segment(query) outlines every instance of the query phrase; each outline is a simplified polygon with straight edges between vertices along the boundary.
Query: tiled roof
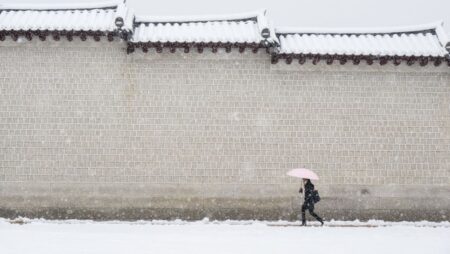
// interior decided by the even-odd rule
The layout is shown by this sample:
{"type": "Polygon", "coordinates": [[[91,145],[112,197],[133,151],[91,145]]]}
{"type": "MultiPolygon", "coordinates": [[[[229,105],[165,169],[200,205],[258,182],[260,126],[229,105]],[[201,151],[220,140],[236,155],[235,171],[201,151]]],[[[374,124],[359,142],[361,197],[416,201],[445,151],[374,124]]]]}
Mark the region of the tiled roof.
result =
{"type": "Polygon", "coordinates": [[[94,40],[100,41],[102,36],[107,36],[109,41],[114,41],[114,38],[120,36],[127,45],[127,53],[133,53],[137,47],[148,53],[149,48],[155,48],[157,52],[162,52],[164,48],[169,48],[172,53],[181,48],[186,53],[194,48],[200,53],[207,47],[213,52],[218,52],[218,48],[225,48],[226,53],[237,47],[241,53],[250,48],[255,54],[261,48],[270,53],[273,64],[284,58],[289,64],[295,59],[304,64],[309,58],[314,65],[323,59],[328,64],[335,62],[343,64],[350,61],[358,65],[364,59],[369,65],[377,61],[382,65],[390,61],[397,65],[404,61],[409,65],[419,62],[423,66],[432,61],[436,66],[444,62],[450,65],[449,49],[450,45],[441,23],[411,27],[366,29],[339,29],[331,30],[291,28],[274,28],[268,20],[265,11],[230,15],[198,16],[181,17],[177,16],[162,17],[158,16],[136,16],[124,0],[115,0],[106,2],[86,2],[82,4],[58,4],[46,5],[0,4],[0,42],[10,38],[16,41],[24,37],[31,41],[35,35],[44,41],[49,36],[55,40],[65,37],[70,41],[77,35],[83,41],[92,36],[94,40]]]}
{"type": "Polygon", "coordinates": [[[436,57],[442,57],[448,54],[445,48],[447,41],[446,36],[441,23],[421,26],[402,28],[378,29],[340,30],[330,31],[321,31],[317,29],[308,30],[304,29],[278,28],[276,31],[280,43],[279,50],[279,54],[301,54],[324,55],[337,55],[392,56],[412,56],[419,57],[423,56],[436,57]]]}
{"type": "MultiPolygon", "coordinates": [[[[270,33],[270,29],[267,23],[265,14],[262,10],[261,12],[222,16],[202,16],[180,17],[144,17],[136,16],[135,29],[131,42],[149,42],[153,43],[157,42],[182,43],[259,43],[269,38],[262,37],[264,32],[270,33]]],[[[275,37],[273,31],[271,36],[275,37]]]]}
{"type": "Polygon", "coordinates": [[[201,42],[220,42],[243,43],[259,43],[262,39],[255,21],[249,20],[245,21],[224,21],[202,22],[178,23],[140,23],[135,29],[132,39],[133,42],[192,42],[196,43],[201,42]]]}
{"type": "Polygon", "coordinates": [[[117,30],[116,20],[121,18],[124,24],[122,28],[132,30],[132,15],[128,15],[128,10],[123,2],[113,1],[112,2],[90,3],[86,3],[82,5],[71,4],[57,5],[25,5],[21,4],[7,5],[0,5],[0,31],[92,31],[112,32],[117,30]]]}

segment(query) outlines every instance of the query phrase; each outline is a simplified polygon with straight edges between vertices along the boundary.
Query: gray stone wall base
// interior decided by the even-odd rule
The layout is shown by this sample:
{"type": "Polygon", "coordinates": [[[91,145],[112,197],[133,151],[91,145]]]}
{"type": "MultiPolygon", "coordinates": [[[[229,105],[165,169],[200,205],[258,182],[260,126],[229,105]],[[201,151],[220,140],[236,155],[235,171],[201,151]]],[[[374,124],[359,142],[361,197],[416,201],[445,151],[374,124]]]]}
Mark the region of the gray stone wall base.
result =
{"type": "MultiPolygon", "coordinates": [[[[300,218],[300,209],[303,198],[297,193],[299,185],[269,186],[248,185],[244,187],[235,185],[137,185],[133,186],[126,184],[65,184],[41,184],[31,183],[25,186],[11,183],[0,186],[0,217],[13,218],[19,216],[33,218],[60,219],[123,220],[181,219],[188,220],[199,220],[206,217],[213,220],[296,220],[300,218]]],[[[336,186],[316,184],[323,199],[316,206],[316,212],[327,220],[362,220],[379,219],[391,221],[415,221],[419,220],[444,221],[450,219],[450,188],[446,186],[437,186],[429,187],[420,185],[403,187],[399,186],[376,186],[356,185],[336,186]]]]}
{"type": "MultiPolygon", "coordinates": [[[[258,208],[254,209],[238,208],[221,208],[217,207],[203,210],[198,209],[162,208],[105,208],[101,207],[97,208],[75,208],[71,207],[63,208],[48,207],[36,208],[8,208],[0,207],[0,217],[13,219],[17,217],[40,218],[55,220],[75,219],[104,221],[102,220],[122,220],[126,221],[143,220],[172,220],[176,219],[191,220],[199,220],[206,218],[213,220],[286,220],[291,221],[300,220],[300,210],[274,208],[264,209],[258,208]]],[[[426,209],[410,210],[378,210],[372,209],[364,210],[344,209],[334,210],[317,208],[316,212],[326,220],[356,220],[365,221],[373,219],[391,221],[419,221],[423,220],[432,221],[447,221],[450,216],[450,210],[438,210],[440,211],[426,209]]],[[[315,220],[307,213],[307,221],[315,220]]]]}

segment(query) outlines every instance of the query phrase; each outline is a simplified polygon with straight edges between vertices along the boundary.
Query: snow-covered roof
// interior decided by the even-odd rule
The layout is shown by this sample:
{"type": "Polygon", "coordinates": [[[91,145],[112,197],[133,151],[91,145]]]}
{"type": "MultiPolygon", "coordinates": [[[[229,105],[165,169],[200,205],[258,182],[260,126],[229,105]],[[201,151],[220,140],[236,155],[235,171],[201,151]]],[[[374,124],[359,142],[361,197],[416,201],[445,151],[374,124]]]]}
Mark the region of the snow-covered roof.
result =
{"type": "Polygon", "coordinates": [[[39,3],[35,4],[27,3],[16,3],[12,4],[8,3],[4,3],[0,4],[0,9],[5,10],[59,10],[82,9],[97,9],[110,8],[114,8],[118,5],[119,1],[104,1],[100,2],[96,2],[74,3],[55,3],[49,4],[39,3]]]}
{"type": "Polygon", "coordinates": [[[110,1],[106,2],[88,2],[81,4],[20,4],[0,4],[0,31],[20,31],[24,32],[43,31],[87,31],[94,32],[98,31],[105,32],[112,32],[120,29],[118,28],[132,30],[132,24],[133,16],[129,11],[124,2],[120,1],[110,1]],[[121,21],[121,27],[118,27],[117,21],[121,21]]]}
{"type": "Polygon", "coordinates": [[[395,65],[405,61],[410,65],[417,61],[422,65],[426,65],[430,61],[437,65],[445,61],[450,65],[450,44],[441,22],[411,27],[340,29],[275,28],[267,18],[265,10],[247,13],[226,15],[184,16],[136,16],[124,0],[111,0],[100,2],[87,2],[80,4],[69,3],[65,4],[0,4],[0,42],[9,37],[16,41],[22,36],[30,40],[35,36],[44,41],[49,35],[58,41],[63,35],[70,41],[77,35],[84,41],[90,35],[98,42],[101,36],[107,36],[109,41],[114,41],[114,37],[120,36],[127,44],[127,52],[131,54],[137,47],[148,53],[149,48],[155,48],[157,52],[162,52],[164,48],[170,48],[171,53],[181,48],[186,52],[195,47],[200,54],[206,46],[211,48],[212,52],[217,52],[220,47],[225,48],[226,52],[230,52],[232,48],[238,48],[243,53],[247,47],[256,53],[261,47],[271,54],[272,62],[276,63],[279,59],[285,59],[289,63],[298,58],[300,63],[304,63],[309,58],[315,64],[324,58],[329,65],[336,60],[343,64],[350,60],[355,64],[359,64],[361,60],[366,60],[369,65],[378,60],[382,65],[392,60],[395,65]]]}
{"type": "Polygon", "coordinates": [[[132,37],[131,42],[170,43],[251,43],[258,44],[266,40],[270,40],[275,38],[274,33],[270,28],[264,10],[258,12],[228,15],[174,17],[148,16],[136,16],[135,23],[135,29],[132,37]]]}
{"type": "Polygon", "coordinates": [[[324,55],[337,55],[390,56],[441,57],[449,55],[444,46],[449,43],[441,22],[432,24],[409,27],[386,28],[368,29],[309,29],[287,28],[276,28],[276,33],[280,43],[279,50],[279,54],[301,54],[324,55]]]}

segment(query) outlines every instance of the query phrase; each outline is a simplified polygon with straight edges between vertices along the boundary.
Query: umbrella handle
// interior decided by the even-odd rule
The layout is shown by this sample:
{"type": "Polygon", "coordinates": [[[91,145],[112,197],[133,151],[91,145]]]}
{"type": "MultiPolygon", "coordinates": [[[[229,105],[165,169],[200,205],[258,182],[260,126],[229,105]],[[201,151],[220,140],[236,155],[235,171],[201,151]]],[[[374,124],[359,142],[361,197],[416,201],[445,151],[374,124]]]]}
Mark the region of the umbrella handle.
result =
{"type": "Polygon", "coordinates": [[[304,194],[303,190],[304,188],[304,184],[302,180],[301,185],[299,191],[299,193],[301,193],[302,198],[304,194]]]}
{"type": "MultiPolygon", "coordinates": [[[[302,184],[301,182],[302,188],[303,189],[305,189],[304,182],[302,178],[302,184]]],[[[304,199],[305,192],[302,192],[302,196],[304,199]]]]}

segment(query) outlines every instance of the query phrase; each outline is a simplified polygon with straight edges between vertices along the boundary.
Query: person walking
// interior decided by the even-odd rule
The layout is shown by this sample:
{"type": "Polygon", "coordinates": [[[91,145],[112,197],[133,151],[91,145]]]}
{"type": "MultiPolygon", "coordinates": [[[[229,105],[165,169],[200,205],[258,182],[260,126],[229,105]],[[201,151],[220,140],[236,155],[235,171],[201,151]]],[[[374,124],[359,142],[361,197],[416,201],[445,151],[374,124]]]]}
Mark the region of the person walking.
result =
{"type": "MultiPolygon", "coordinates": [[[[310,179],[303,179],[304,186],[305,190],[304,197],[304,202],[301,208],[302,216],[302,226],[306,226],[306,222],[305,213],[307,209],[311,215],[323,225],[324,223],[321,217],[318,216],[314,211],[314,204],[320,199],[316,190],[315,192],[314,186],[311,182],[310,179]]],[[[303,190],[301,187],[299,191],[299,192],[303,194],[303,190]]]]}

